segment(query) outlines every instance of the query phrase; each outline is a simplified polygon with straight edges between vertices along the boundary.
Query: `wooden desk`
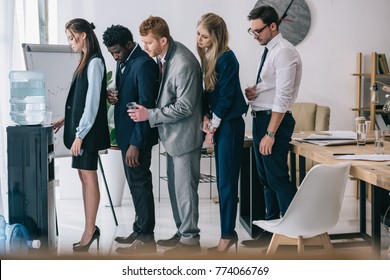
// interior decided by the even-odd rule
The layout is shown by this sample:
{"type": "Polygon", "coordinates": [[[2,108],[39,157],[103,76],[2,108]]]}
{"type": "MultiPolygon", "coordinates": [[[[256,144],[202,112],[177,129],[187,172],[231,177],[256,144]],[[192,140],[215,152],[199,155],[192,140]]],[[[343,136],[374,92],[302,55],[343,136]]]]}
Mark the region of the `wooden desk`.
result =
{"type": "MultiPolygon", "coordinates": [[[[370,237],[366,233],[366,209],[365,205],[366,191],[366,183],[372,184],[371,193],[371,216],[372,232],[371,234],[373,250],[376,257],[380,256],[381,235],[380,226],[380,212],[381,194],[382,190],[390,191],[390,170],[389,161],[385,162],[362,161],[354,160],[349,174],[359,180],[360,198],[360,234],[364,238],[370,237]]],[[[340,146],[321,146],[293,141],[290,143],[291,177],[292,181],[296,184],[295,159],[295,155],[299,155],[299,178],[300,183],[305,175],[305,157],[320,163],[334,164],[342,162],[332,155],[336,153],[369,154],[374,153],[374,148],[372,143],[365,146],[350,145],[340,146]]],[[[385,153],[390,155],[390,144],[385,144],[385,153]]]]}

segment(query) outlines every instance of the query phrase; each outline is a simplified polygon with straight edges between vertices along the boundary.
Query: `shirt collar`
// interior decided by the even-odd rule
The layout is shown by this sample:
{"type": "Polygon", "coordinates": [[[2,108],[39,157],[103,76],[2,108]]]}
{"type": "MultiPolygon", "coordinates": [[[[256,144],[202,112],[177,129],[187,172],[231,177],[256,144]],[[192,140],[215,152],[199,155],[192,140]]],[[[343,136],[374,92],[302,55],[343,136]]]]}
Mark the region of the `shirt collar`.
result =
{"type": "Polygon", "coordinates": [[[268,43],[265,47],[269,50],[270,50],[278,44],[282,38],[283,38],[281,33],[278,34],[272,39],[268,43]]]}
{"type": "Polygon", "coordinates": [[[133,49],[127,58],[124,63],[126,64],[128,60],[129,60],[131,56],[134,52],[137,47],[138,47],[138,43],[134,42],[134,48],[133,49]]]}

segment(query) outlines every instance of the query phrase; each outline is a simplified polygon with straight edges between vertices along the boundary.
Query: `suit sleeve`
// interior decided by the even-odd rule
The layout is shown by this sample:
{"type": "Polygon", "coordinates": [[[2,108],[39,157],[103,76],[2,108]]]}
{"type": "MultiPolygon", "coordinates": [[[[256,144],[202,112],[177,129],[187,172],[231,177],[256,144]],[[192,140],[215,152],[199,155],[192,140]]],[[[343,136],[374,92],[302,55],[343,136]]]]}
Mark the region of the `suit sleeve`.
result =
{"type": "MultiPolygon", "coordinates": [[[[136,78],[139,96],[139,99],[137,103],[147,108],[155,108],[158,91],[158,66],[154,61],[150,60],[146,60],[141,66],[138,71],[136,78]]],[[[129,144],[135,146],[139,148],[143,148],[147,146],[150,135],[151,137],[152,130],[150,126],[148,121],[144,121],[140,122],[136,122],[129,144]]]]}
{"type": "Polygon", "coordinates": [[[219,58],[217,62],[218,84],[219,89],[218,96],[213,112],[215,115],[222,120],[234,105],[233,102],[235,94],[236,87],[234,83],[236,83],[238,74],[239,67],[237,61],[231,56],[224,56],[219,58]]]}
{"type": "Polygon", "coordinates": [[[169,89],[163,89],[170,91],[175,98],[171,103],[161,108],[156,108],[148,110],[148,116],[150,124],[153,127],[164,124],[171,123],[175,123],[180,120],[191,116],[194,110],[195,104],[197,104],[197,99],[202,100],[202,95],[201,78],[200,67],[194,63],[183,64],[183,65],[174,70],[178,73],[175,79],[167,82],[171,84],[169,89]]]}

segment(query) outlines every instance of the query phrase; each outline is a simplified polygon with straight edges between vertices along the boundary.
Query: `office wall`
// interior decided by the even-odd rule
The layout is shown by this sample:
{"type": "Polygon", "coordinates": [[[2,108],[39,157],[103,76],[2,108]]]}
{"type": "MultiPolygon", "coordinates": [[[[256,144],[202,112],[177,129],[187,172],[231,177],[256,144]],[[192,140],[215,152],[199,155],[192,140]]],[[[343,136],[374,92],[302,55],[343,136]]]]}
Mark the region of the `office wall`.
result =
{"type": "MultiPolygon", "coordinates": [[[[350,109],[355,106],[355,78],[350,75],[356,71],[356,54],[359,50],[368,55],[374,50],[387,53],[390,59],[390,38],[387,31],[390,25],[390,0],[323,0],[319,1],[311,0],[306,0],[311,12],[312,22],[308,35],[297,47],[303,61],[303,76],[298,101],[307,101],[320,103],[331,107],[331,129],[352,129],[354,115],[350,109]]],[[[258,60],[262,50],[246,31],[249,26],[246,16],[257,1],[253,0],[228,1],[216,0],[159,0],[139,1],[113,0],[105,2],[89,0],[80,1],[76,0],[63,1],[59,0],[57,21],[58,25],[58,43],[66,43],[64,32],[64,24],[70,19],[76,17],[83,17],[94,22],[97,28],[96,32],[99,39],[106,28],[112,24],[120,24],[128,26],[133,32],[135,40],[139,42],[138,27],[141,21],[151,15],[158,15],[166,19],[170,27],[174,39],[182,42],[195,52],[196,25],[197,21],[202,14],[212,11],[220,15],[226,20],[230,33],[230,46],[235,51],[240,63],[241,81],[244,87],[246,81],[254,76],[258,60]]],[[[114,69],[114,60],[104,51],[109,69],[114,69]]],[[[249,129],[251,121],[248,117],[246,122],[249,129]]]]}
{"type": "MultiPolygon", "coordinates": [[[[307,36],[297,47],[301,55],[303,63],[303,76],[298,101],[314,102],[331,107],[330,129],[335,130],[352,129],[355,115],[350,109],[355,106],[355,91],[356,79],[351,74],[356,71],[356,53],[360,51],[366,54],[365,58],[368,62],[370,52],[375,51],[387,53],[390,59],[390,37],[387,32],[390,25],[390,0],[306,0],[311,12],[312,21],[310,30],[307,36]]],[[[174,39],[182,42],[195,52],[196,24],[200,16],[207,12],[214,12],[222,16],[227,23],[230,33],[230,46],[235,52],[240,63],[240,73],[242,85],[245,86],[246,81],[254,78],[258,60],[263,49],[245,32],[249,26],[246,16],[257,1],[247,0],[234,1],[230,0],[163,0],[136,1],[120,0],[103,1],[83,0],[72,0],[64,1],[58,0],[58,13],[56,18],[58,25],[58,43],[66,43],[64,32],[64,24],[70,19],[76,17],[82,17],[94,22],[97,28],[96,32],[99,39],[106,28],[112,24],[121,24],[130,28],[134,34],[135,40],[139,42],[138,27],[141,21],[151,15],[158,15],[166,19],[170,26],[172,35],[174,39]]],[[[109,70],[113,70],[115,64],[103,45],[103,50],[109,70]]],[[[251,130],[251,119],[249,115],[246,119],[247,130],[251,130]]]]}

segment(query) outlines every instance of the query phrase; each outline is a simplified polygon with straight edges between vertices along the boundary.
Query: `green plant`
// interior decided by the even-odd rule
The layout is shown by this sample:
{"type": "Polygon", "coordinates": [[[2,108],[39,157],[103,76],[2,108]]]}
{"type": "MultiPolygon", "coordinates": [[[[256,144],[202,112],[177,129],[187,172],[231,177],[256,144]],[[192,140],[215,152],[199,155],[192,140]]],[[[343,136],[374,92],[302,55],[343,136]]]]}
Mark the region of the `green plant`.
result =
{"type": "MultiPolygon", "coordinates": [[[[108,125],[110,138],[111,146],[117,146],[116,138],[115,133],[114,113],[114,105],[111,105],[107,100],[107,111],[108,125]]],[[[107,81],[107,88],[110,88],[110,86],[113,82],[113,73],[112,71],[108,71],[106,75],[107,81]]]]}

